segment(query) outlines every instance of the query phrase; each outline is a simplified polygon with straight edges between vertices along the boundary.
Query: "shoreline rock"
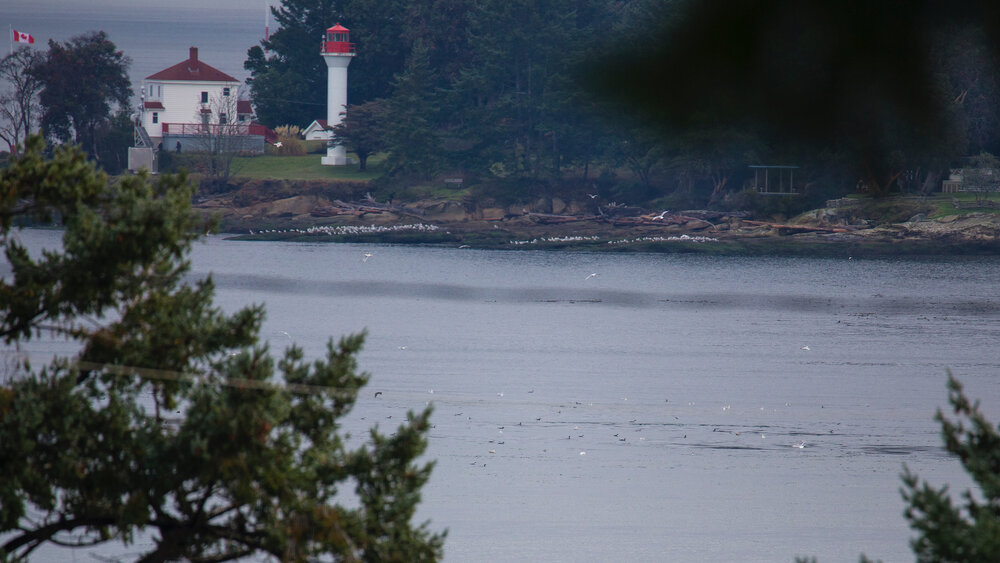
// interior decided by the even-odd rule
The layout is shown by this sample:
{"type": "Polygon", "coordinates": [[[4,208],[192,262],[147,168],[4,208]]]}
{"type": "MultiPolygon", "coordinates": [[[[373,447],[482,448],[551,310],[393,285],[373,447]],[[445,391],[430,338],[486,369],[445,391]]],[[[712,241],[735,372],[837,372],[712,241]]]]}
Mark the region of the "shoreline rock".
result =
{"type": "MultiPolygon", "coordinates": [[[[374,241],[437,244],[461,244],[485,248],[537,248],[664,251],[678,251],[678,246],[701,246],[721,245],[762,254],[769,245],[776,253],[838,252],[837,246],[854,248],[865,244],[878,254],[892,254],[894,249],[903,254],[1000,254],[1000,214],[976,212],[931,219],[919,214],[902,223],[871,225],[867,221],[845,222],[841,207],[817,209],[788,222],[777,223],[747,219],[746,214],[698,210],[653,213],[636,208],[608,207],[561,201],[543,206],[521,205],[502,207],[490,201],[479,207],[457,201],[424,201],[405,203],[378,202],[369,197],[350,203],[315,193],[272,198],[248,197],[237,192],[206,197],[195,203],[195,210],[219,216],[222,231],[243,238],[289,238],[325,236],[333,241],[337,236],[319,234],[338,227],[385,227],[374,241]],[[437,229],[415,235],[397,227],[414,224],[431,225],[437,229]],[[546,243],[523,244],[532,240],[546,243]]],[[[360,230],[345,238],[353,241],[365,235],[360,230]]]]}

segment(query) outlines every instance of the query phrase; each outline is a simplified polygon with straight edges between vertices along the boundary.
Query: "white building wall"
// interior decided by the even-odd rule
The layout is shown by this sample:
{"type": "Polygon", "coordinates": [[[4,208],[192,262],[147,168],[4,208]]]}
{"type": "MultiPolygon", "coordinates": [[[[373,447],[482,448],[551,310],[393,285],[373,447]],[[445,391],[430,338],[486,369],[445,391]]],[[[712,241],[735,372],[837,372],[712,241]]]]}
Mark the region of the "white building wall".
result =
{"type": "MultiPolygon", "coordinates": [[[[200,123],[201,92],[208,92],[209,103],[204,105],[207,109],[215,109],[218,105],[217,100],[223,98],[223,88],[230,87],[230,96],[234,101],[232,105],[235,109],[235,100],[238,95],[238,82],[159,81],[143,83],[145,101],[150,102],[159,101],[164,106],[164,110],[144,110],[141,122],[154,143],[162,136],[162,123],[178,123],[193,124],[200,123]],[[162,91],[162,96],[150,97],[149,85],[162,86],[162,88],[154,88],[156,95],[162,91]],[[154,111],[158,114],[158,123],[152,123],[154,111]]],[[[213,114],[211,119],[212,123],[218,123],[218,116],[213,114]]],[[[236,121],[235,111],[233,115],[228,116],[229,120],[236,121]]]]}

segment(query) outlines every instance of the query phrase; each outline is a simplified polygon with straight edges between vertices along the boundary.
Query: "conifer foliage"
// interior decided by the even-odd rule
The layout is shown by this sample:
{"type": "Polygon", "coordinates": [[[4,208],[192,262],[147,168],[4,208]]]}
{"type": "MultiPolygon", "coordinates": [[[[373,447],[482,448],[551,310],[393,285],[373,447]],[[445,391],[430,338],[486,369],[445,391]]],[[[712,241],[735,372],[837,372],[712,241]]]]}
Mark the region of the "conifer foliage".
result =
{"type": "Polygon", "coordinates": [[[279,560],[424,561],[440,558],[444,536],[410,523],[432,465],[416,463],[425,449],[430,410],[413,415],[390,436],[372,430],[368,444],[351,450],[341,432],[339,419],[351,409],[368,376],[359,372],[355,357],[363,342],[363,333],[331,341],[323,358],[308,362],[301,349],[292,346],[277,360],[257,338],[265,311],[253,306],[228,315],[213,305],[213,281],[187,282],[189,246],[210,226],[190,212],[193,189],[183,176],[127,176],[113,185],[75,148],[60,148],[46,161],[42,139],[33,136],[20,156],[0,176],[0,235],[11,269],[0,281],[0,332],[9,353],[26,340],[51,335],[78,342],[79,352],[36,369],[24,357],[9,363],[0,387],[0,560],[26,560],[42,545],[85,547],[108,542],[123,543],[143,561],[222,561],[263,554],[279,560]],[[31,253],[17,241],[18,224],[51,220],[63,225],[62,249],[31,253]]]}
{"type": "Polygon", "coordinates": [[[949,374],[949,401],[957,418],[953,421],[939,411],[936,416],[941,424],[946,449],[960,459],[965,469],[979,488],[978,492],[964,491],[961,505],[953,504],[947,485],[936,489],[926,482],[920,483],[918,476],[905,467],[903,477],[903,498],[909,504],[904,514],[918,535],[910,542],[919,562],[1000,562],[1000,427],[994,427],[979,410],[978,402],[972,403],[965,395],[961,384],[949,374]]]}

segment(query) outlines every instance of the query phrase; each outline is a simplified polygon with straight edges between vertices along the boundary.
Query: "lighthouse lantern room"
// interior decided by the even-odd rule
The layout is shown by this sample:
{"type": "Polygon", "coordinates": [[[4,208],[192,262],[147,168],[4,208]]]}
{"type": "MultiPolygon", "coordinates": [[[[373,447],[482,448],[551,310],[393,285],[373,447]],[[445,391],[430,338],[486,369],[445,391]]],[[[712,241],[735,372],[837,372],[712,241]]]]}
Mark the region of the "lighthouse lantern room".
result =
{"type": "Polygon", "coordinates": [[[354,45],[349,42],[349,30],[341,25],[339,24],[327,29],[323,45],[323,53],[354,53],[354,45]]]}
{"type": "MultiPolygon", "coordinates": [[[[349,42],[349,30],[339,24],[327,29],[321,47],[321,53],[327,65],[328,75],[327,124],[331,128],[342,121],[347,103],[347,68],[355,52],[354,45],[349,42]]],[[[343,165],[348,164],[345,147],[334,140],[331,133],[327,143],[327,155],[320,161],[325,165],[343,165]]]]}

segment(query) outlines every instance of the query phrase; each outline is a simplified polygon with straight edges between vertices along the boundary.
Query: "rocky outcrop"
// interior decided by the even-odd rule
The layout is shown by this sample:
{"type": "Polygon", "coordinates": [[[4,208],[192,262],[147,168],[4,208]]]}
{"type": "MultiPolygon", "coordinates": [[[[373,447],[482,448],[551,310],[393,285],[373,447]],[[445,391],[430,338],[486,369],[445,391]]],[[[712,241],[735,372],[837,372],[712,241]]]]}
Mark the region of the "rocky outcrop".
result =
{"type": "Polygon", "coordinates": [[[619,205],[601,206],[592,201],[569,201],[558,198],[540,199],[532,203],[503,206],[492,200],[477,202],[441,200],[402,203],[376,200],[370,196],[346,198],[340,196],[357,194],[359,187],[352,185],[325,192],[316,186],[297,194],[289,193],[290,188],[275,189],[273,185],[259,184],[220,194],[203,195],[195,205],[198,209],[221,216],[223,229],[236,233],[278,227],[300,228],[357,225],[389,226],[410,223],[434,224],[454,233],[505,233],[512,237],[629,237],[706,236],[723,240],[749,240],[766,239],[832,241],[943,241],[949,243],[1000,244],[1000,215],[978,212],[935,218],[919,212],[901,223],[877,225],[861,217],[848,205],[838,205],[811,211],[786,222],[752,221],[743,214],[709,211],[652,211],[619,205]]]}

